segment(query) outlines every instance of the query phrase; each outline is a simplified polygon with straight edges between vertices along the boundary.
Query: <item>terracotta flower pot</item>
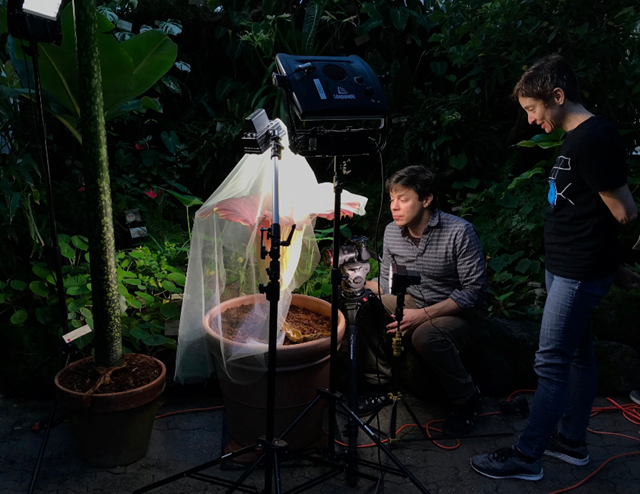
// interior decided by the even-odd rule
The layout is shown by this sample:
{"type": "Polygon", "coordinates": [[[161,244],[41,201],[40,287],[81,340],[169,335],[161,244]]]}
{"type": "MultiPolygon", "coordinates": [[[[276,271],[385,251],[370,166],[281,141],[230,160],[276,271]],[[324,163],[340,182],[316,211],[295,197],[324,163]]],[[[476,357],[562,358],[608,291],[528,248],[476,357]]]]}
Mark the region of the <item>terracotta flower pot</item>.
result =
{"type": "Polygon", "coordinates": [[[94,358],[91,357],[74,362],[58,373],[55,378],[57,399],[66,413],[68,424],[74,440],[78,456],[92,466],[103,468],[110,468],[129,465],[145,455],[148,447],[155,418],[158,402],[158,398],[164,389],[166,377],[166,368],[162,362],[152,357],[146,357],[153,360],[161,370],[161,375],[152,382],[137,389],[116,393],[94,394],[88,407],[83,402],[83,393],[71,391],[61,386],[59,380],[63,372],[73,372],[73,368],[94,358]]]}
{"type": "MultiPolygon", "coordinates": [[[[318,386],[329,387],[329,375],[330,337],[277,348],[277,358],[274,434],[277,438],[316,397],[318,386]]],[[[220,337],[212,328],[211,322],[218,313],[237,306],[266,302],[263,295],[250,295],[229,300],[212,309],[206,314],[204,323],[208,347],[213,354],[223,396],[231,437],[240,447],[249,445],[266,432],[267,377],[266,372],[255,382],[245,385],[230,382],[219,362],[220,346],[220,337]]],[[[284,439],[292,449],[301,449],[317,441],[322,431],[324,412],[324,404],[321,400],[284,439]]],[[[331,315],[331,305],[323,300],[293,293],[291,304],[308,309],[326,316],[331,315]]],[[[258,364],[254,357],[235,360],[234,366],[245,365],[249,372],[255,371],[258,364]]],[[[344,316],[338,311],[338,346],[346,330],[344,316]]],[[[246,344],[227,340],[225,344],[239,348],[246,344]]]]}

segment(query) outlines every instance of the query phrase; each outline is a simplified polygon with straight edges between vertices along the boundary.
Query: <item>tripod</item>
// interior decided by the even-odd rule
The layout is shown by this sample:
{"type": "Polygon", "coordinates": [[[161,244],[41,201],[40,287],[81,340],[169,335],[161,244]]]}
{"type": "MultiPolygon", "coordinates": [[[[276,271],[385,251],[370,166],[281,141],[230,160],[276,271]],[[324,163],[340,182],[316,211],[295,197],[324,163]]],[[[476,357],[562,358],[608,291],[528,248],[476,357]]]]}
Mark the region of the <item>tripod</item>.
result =
{"type": "MultiPolygon", "coordinates": [[[[403,318],[406,291],[404,289],[396,290],[394,286],[393,291],[396,295],[396,299],[395,320],[397,324],[397,330],[393,337],[392,344],[393,355],[392,360],[392,390],[388,395],[391,402],[391,406],[389,424],[389,436],[390,442],[396,439],[397,413],[397,405],[399,401],[402,404],[413,420],[426,440],[434,441],[428,434],[425,426],[422,425],[402,394],[399,389],[399,366],[403,350],[402,341],[403,333],[400,329],[403,318]]],[[[369,424],[379,413],[386,405],[383,401],[374,410],[366,423],[369,424]]]]}
{"type": "MultiPolygon", "coordinates": [[[[56,283],[56,290],[59,296],[58,306],[60,322],[64,334],[68,330],[68,315],[67,306],[63,296],[65,290],[63,282],[61,250],[59,246],[51,180],[49,156],[47,142],[47,134],[42,101],[42,92],[38,59],[38,40],[30,33],[20,33],[20,25],[18,21],[11,20],[12,25],[18,32],[20,38],[25,34],[30,43],[30,47],[23,47],[23,51],[31,56],[33,64],[38,124],[37,132],[43,168],[43,176],[45,183],[49,208],[49,218],[51,226],[51,236],[52,244],[50,252],[54,266],[56,283]]],[[[55,397],[44,429],[44,433],[28,490],[29,494],[35,491],[37,480],[54,420],[57,407],[57,401],[55,397]]],[[[65,362],[62,368],[68,365],[73,354],[80,352],[71,342],[59,342],[59,356],[65,355],[65,362]]],[[[32,374],[38,373],[52,357],[48,357],[32,374]]],[[[22,27],[30,25],[27,23],[22,27]]]]}

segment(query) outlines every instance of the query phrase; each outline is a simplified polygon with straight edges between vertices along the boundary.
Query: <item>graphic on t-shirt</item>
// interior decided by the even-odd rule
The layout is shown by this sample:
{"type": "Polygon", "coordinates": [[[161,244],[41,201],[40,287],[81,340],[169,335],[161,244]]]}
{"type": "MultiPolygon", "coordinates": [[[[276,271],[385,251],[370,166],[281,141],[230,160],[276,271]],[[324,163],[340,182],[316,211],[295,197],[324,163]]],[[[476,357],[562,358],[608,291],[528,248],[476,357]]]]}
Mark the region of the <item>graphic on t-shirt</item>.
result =
{"type": "Polygon", "coordinates": [[[549,176],[549,187],[548,200],[552,208],[556,206],[558,197],[566,200],[573,205],[576,205],[572,200],[565,196],[566,192],[573,183],[569,183],[562,191],[558,192],[556,183],[557,177],[560,171],[567,171],[571,170],[571,159],[564,156],[559,156],[549,176]]]}

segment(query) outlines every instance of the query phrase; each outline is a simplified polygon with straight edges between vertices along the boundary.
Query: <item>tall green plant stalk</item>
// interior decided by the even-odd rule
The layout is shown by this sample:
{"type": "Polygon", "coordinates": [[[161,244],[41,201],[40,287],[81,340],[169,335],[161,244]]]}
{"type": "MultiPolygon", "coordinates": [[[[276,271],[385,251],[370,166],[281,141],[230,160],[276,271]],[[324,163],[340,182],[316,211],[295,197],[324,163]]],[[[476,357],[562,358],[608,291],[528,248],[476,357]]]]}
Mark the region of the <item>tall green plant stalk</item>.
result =
{"type": "Polygon", "coordinates": [[[121,327],[121,318],[118,293],[111,197],[101,73],[97,35],[97,17],[95,0],[75,0],[76,47],[78,68],[79,100],[84,158],[84,167],[86,183],[87,205],[92,216],[89,238],[93,298],[95,358],[96,366],[109,368],[121,366],[123,362],[121,327]]]}

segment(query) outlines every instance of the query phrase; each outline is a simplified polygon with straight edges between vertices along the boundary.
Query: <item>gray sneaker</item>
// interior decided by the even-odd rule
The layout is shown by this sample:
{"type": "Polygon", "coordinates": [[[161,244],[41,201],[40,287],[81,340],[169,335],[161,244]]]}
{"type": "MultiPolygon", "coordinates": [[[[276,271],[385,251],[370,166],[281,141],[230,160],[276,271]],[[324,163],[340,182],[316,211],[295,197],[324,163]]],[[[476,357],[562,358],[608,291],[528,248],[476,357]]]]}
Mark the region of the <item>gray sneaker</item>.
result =
{"type": "Polygon", "coordinates": [[[633,390],[635,391],[631,391],[629,396],[632,401],[637,404],[640,405],[640,390],[633,390]]]}
{"type": "Polygon", "coordinates": [[[520,452],[514,447],[501,449],[489,454],[478,455],[470,459],[470,463],[473,469],[484,476],[495,479],[518,479],[534,481],[542,479],[544,472],[539,459],[530,463],[525,460],[520,452]]]}
{"type": "Polygon", "coordinates": [[[543,454],[557,458],[563,461],[576,466],[583,466],[588,464],[590,460],[586,442],[577,442],[569,440],[556,431],[551,437],[548,447],[543,454]]]}

